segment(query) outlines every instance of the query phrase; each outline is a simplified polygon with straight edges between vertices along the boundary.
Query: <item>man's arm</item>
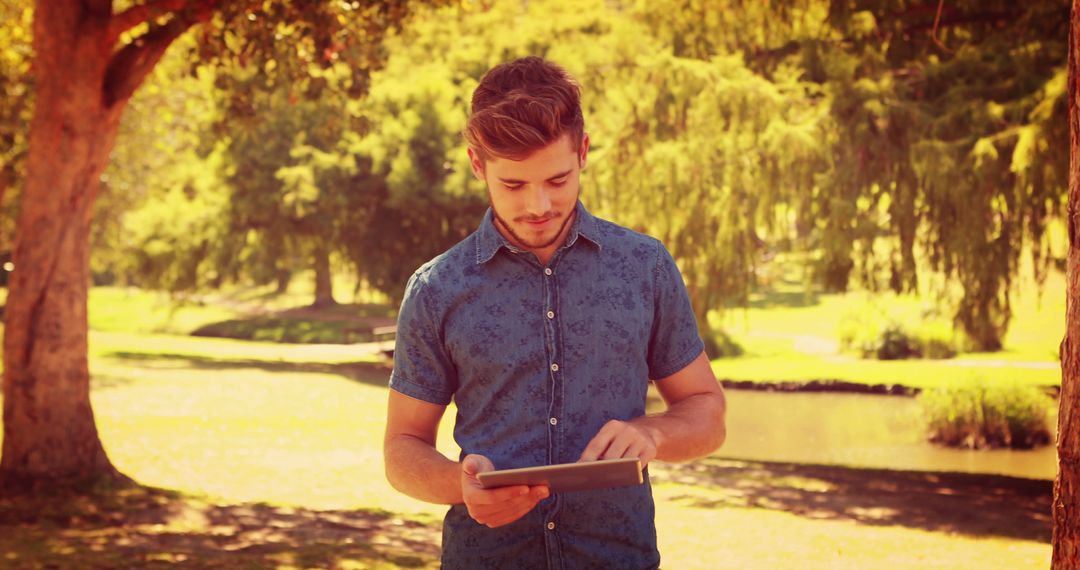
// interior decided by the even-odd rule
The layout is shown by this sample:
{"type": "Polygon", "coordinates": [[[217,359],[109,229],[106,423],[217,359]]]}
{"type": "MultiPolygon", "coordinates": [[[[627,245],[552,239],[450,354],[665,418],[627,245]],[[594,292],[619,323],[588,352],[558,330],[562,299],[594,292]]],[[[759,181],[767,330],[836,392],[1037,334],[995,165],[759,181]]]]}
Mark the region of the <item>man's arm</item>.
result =
{"type": "Polygon", "coordinates": [[[656,381],[656,385],[668,408],[663,413],[638,417],[627,422],[612,420],[605,424],[582,453],[580,461],[637,457],[645,464],[654,459],[666,461],[685,461],[707,455],[721,446],[726,436],[725,420],[726,400],[722,389],[715,377],[706,354],[702,352],[695,360],[681,370],[665,378],[656,381]]]}
{"type": "Polygon", "coordinates": [[[488,490],[482,488],[475,476],[479,473],[496,469],[491,461],[484,456],[472,454],[466,457],[462,463],[452,461],[436,450],[436,443],[438,426],[446,406],[433,404],[404,395],[391,388],[389,399],[387,425],[384,442],[384,459],[387,479],[395,489],[419,500],[442,504],[465,504],[471,517],[479,523],[493,528],[513,522],[530,511],[550,493],[546,486],[511,486],[488,490]]]}
{"type": "Polygon", "coordinates": [[[427,502],[442,504],[457,504],[463,502],[460,480],[460,465],[437,451],[436,444],[438,426],[446,407],[406,396],[391,388],[389,398],[387,424],[384,441],[384,459],[387,479],[395,489],[414,498],[427,502]]]}

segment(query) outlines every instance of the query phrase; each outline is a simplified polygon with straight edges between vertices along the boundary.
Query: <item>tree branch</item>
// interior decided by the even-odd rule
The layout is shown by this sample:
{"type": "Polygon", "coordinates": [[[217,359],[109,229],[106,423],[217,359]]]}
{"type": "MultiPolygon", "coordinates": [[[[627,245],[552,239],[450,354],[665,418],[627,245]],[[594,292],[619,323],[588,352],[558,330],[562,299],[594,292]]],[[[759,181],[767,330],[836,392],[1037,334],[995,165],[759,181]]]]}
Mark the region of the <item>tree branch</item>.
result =
{"type": "Polygon", "coordinates": [[[107,107],[128,99],[135,91],[161,58],[168,47],[178,37],[195,24],[208,20],[214,8],[217,4],[217,0],[204,0],[200,2],[188,4],[189,8],[175,14],[165,25],[151,29],[148,33],[138,38],[115,53],[107,67],[103,89],[104,102],[107,107]]]}
{"type": "Polygon", "coordinates": [[[941,20],[942,11],[944,6],[944,0],[939,0],[939,2],[931,36],[934,43],[941,49],[947,53],[952,53],[938,38],[937,34],[941,20]]]}
{"type": "Polygon", "coordinates": [[[153,22],[157,17],[181,10],[189,4],[189,0],[148,0],[145,4],[133,6],[119,13],[112,16],[109,27],[109,35],[110,45],[115,44],[116,40],[124,33],[144,22],[153,22]]]}

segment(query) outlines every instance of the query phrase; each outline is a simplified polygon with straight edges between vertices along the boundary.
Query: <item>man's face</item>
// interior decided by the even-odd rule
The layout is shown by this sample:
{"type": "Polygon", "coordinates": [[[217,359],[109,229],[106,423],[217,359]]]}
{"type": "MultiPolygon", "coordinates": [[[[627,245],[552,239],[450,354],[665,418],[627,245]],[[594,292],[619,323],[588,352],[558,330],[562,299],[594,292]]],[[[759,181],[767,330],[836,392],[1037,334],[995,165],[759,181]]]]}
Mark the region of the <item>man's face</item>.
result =
{"type": "Polygon", "coordinates": [[[558,241],[564,238],[580,193],[580,173],[585,164],[588,148],[588,136],[584,137],[580,151],[575,151],[568,134],[520,161],[490,157],[485,164],[471,148],[469,153],[474,174],[486,182],[497,225],[517,245],[529,250],[540,250],[558,245],[558,241]]]}

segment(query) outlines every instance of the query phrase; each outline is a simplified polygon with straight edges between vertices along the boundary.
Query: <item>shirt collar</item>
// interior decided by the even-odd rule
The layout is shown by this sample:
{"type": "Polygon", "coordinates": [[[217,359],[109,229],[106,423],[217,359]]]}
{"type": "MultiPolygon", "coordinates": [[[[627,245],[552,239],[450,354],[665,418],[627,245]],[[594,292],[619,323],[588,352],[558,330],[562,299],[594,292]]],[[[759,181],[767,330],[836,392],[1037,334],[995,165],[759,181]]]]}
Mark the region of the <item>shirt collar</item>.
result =
{"type": "MultiPolygon", "coordinates": [[[[521,251],[505,239],[495,226],[493,210],[489,207],[477,232],[476,241],[476,264],[480,265],[492,259],[501,247],[513,251],[521,251]]],[[[568,248],[575,244],[579,236],[585,238],[596,245],[598,249],[602,249],[599,225],[595,217],[590,214],[579,200],[575,207],[576,215],[563,247],[568,248]]]]}

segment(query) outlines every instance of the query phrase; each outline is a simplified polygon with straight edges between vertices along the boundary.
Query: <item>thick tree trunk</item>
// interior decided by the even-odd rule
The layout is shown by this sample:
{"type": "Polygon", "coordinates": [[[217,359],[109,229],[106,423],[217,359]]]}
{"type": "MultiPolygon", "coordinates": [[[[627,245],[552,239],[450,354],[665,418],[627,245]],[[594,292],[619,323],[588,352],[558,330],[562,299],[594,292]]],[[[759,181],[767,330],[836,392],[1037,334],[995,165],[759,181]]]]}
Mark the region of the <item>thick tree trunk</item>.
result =
{"type": "Polygon", "coordinates": [[[324,244],[320,240],[315,247],[314,253],[315,285],[315,300],[313,306],[321,307],[328,306],[332,306],[337,304],[333,296],[332,283],[332,277],[330,267],[330,252],[328,247],[324,244]]]}
{"type": "Polygon", "coordinates": [[[76,484],[103,478],[122,478],[108,459],[98,436],[90,401],[87,350],[87,292],[89,281],[89,236],[93,202],[117,134],[121,113],[128,99],[174,38],[192,23],[177,18],[145,35],[142,41],[116,49],[116,36],[138,22],[116,23],[110,0],[38,0],[35,5],[34,32],[36,104],[30,127],[26,182],[17,226],[11,278],[5,313],[3,399],[4,438],[0,461],[0,487],[46,488],[56,484],[76,484]]]}
{"type": "Polygon", "coordinates": [[[1067,296],[1066,335],[1061,347],[1062,365],[1062,385],[1058,426],[1058,473],[1054,487],[1053,518],[1053,545],[1052,568],[1062,570],[1080,568],[1080,232],[1080,137],[1080,92],[1077,88],[1080,57],[1080,0],[1073,0],[1070,30],[1068,72],[1068,100],[1070,131],[1070,160],[1068,222],[1069,247],[1067,277],[1068,285],[1067,296]]]}
{"type": "Polygon", "coordinates": [[[112,51],[108,38],[109,12],[94,14],[92,9],[72,1],[38,1],[34,17],[36,104],[30,128],[26,183],[17,227],[14,260],[5,317],[4,360],[4,436],[0,467],[0,482],[18,485],[29,481],[85,479],[117,475],[99,440],[90,403],[87,355],[87,295],[89,268],[89,228],[92,206],[119,124],[120,106],[105,107],[102,86],[112,51]]]}

